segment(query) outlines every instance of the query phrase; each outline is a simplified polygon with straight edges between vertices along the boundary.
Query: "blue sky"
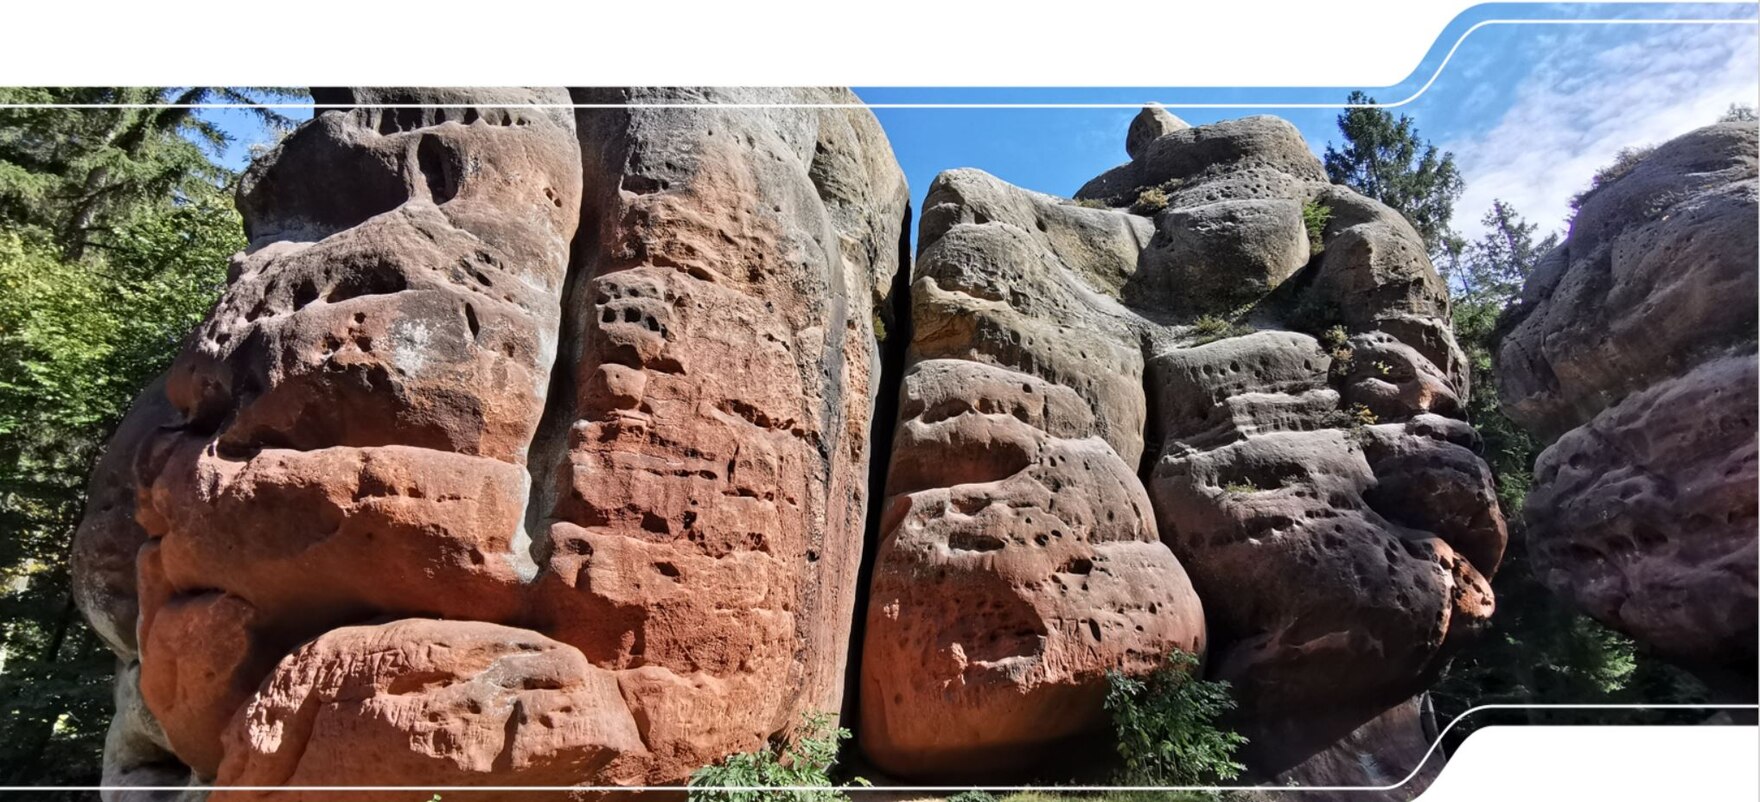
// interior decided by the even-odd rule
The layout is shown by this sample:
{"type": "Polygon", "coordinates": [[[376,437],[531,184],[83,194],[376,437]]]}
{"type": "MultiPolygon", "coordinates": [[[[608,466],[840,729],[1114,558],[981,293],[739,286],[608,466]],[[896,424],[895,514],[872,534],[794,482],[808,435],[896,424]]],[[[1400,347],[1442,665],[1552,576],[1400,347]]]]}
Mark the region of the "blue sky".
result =
{"type": "MultiPolygon", "coordinates": [[[[1473,8],[1450,24],[1409,78],[1393,87],[1360,87],[1383,103],[1410,97],[1435,74],[1435,83],[1410,103],[1392,111],[1413,116],[1422,135],[1455,154],[1468,187],[1456,210],[1456,225],[1471,235],[1494,198],[1505,199],[1547,229],[1562,229],[1569,214],[1568,199],[1623,147],[1659,142],[1711,122],[1732,103],[1757,103],[1760,43],[1755,25],[1574,24],[1570,25],[1489,25],[1472,32],[1437,76],[1436,69],[1461,35],[1480,20],[1518,18],[1753,19],[1754,3],[1690,5],[1486,5],[1473,8]]],[[[1023,187],[1066,197],[1089,178],[1126,159],[1122,143],[1133,109],[876,109],[920,205],[934,174],[951,167],[977,167],[1023,187]]],[[[1340,103],[1354,87],[1279,89],[940,89],[860,88],[856,92],[870,104],[930,102],[1003,103],[1264,103],[1268,106],[1242,109],[1170,109],[1193,125],[1252,114],[1277,114],[1295,123],[1318,154],[1337,137],[1337,109],[1270,108],[1272,103],[1340,103]]]]}
{"type": "MultiPolygon", "coordinates": [[[[1471,236],[1494,197],[1504,199],[1547,229],[1562,229],[1569,214],[1568,199],[1623,147],[1659,142],[1711,122],[1731,104],[1760,101],[1760,42],[1755,25],[1657,24],[1490,25],[1466,37],[1439,75],[1436,70],[1464,32],[1487,19],[1754,19],[1754,4],[1493,4],[1474,7],[1450,23],[1407,79],[1392,87],[1202,89],[1162,88],[857,88],[857,94],[869,103],[1163,103],[1191,124],[1262,113],[1278,114],[1298,125],[1317,154],[1337,138],[1336,109],[1277,109],[1279,103],[1340,103],[1351,89],[1362,88],[1383,103],[1411,97],[1435,75],[1434,84],[1396,111],[1414,117],[1423,136],[1455,154],[1468,187],[1456,210],[1456,226],[1471,236]],[[1181,109],[1183,103],[1264,104],[1240,109],[1181,109]]],[[[934,175],[947,168],[977,167],[1025,188],[1067,196],[1089,178],[1125,160],[1122,140],[1134,109],[915,109],[875,108],[912,187],[917,209],[934,175]]],[[[249,143],[265,136],[243,112],[209,112],[240,137],[226,161],[242,167],[249,143]]]]}

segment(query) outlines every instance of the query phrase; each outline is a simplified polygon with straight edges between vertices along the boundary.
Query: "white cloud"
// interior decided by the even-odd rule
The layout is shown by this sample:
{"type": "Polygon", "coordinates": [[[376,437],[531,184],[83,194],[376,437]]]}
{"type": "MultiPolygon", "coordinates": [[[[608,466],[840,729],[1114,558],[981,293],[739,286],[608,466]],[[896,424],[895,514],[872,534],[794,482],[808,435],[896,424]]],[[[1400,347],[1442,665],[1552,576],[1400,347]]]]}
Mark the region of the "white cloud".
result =
{"type": "Polygon", "coordinates": [[[1570,213],[1569,199],[1587,185],[1596,170],[1612,161],[1621,148],[1659,143],[1714,121],[1733,102],[1755,103],[1760,86],[1755,27],[1746,25],[1692,26],[1650,30],[1618,46],[1606,47],[1606,36],[1586,31],[1535,42],[1535,49],[1546,54],[1515,90],[1514,102],[1494,127],[1482,135],[1442,144],[1455,153],[1467,187],[1456,207],[1455,226],[1470,237],[1480,232],[1479,218],[1495,198],[1509,202],[1544,230],[1562,230],[1570,213]]]}

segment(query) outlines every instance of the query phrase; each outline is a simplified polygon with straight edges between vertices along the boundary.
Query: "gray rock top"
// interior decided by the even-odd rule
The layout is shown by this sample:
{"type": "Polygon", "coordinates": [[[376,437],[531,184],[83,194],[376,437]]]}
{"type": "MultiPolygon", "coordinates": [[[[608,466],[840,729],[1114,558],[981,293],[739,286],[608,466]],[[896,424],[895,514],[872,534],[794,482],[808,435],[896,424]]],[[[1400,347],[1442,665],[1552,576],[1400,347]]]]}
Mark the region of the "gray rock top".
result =
{"type": "Polygon", "coordinates": [[[1158,105],[1148,105],[1132,121],[1128,129],[1125,146],[1128,155],[1134,159],[1141,155],[1148,144],[1168,134],[1192,127],[1187,123],[1158,105]]]}

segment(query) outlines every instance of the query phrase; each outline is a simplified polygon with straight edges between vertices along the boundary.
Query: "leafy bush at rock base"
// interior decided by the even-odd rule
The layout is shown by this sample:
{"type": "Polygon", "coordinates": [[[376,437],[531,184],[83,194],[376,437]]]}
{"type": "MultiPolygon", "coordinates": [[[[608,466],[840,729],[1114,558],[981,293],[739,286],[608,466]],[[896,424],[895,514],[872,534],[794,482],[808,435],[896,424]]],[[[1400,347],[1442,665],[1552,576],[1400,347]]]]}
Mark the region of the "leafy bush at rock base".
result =
{"type": "MultiPolygon", "coordinates": [[[[765,749],[732,755],[715,765],[703,767],[692,774],[688,781],[690,802],[830,802],[847,799],[830,778],[830,770],[835,762],[840,744],[852,736],[847,729],[835,726],[832,716],[826,713],[806,713],[793,744],[773,744],[765,749]],[[806,787],[823,787],[825,790],[767,791],[734,789],[806,787]]],[[[857,778],[854,784],[867,786],[866,780],[857,778]]]]}
{"type": "Polygon", "coordinates": [[[1105,707],[1111,714],[1122,768],[1117,779],[1124,784],[1178,786],[1201,785],[1238,778],[1245,767],[1232,756],[1248,740],[1237,733],[1219,728],[1216,719],[1235,707],[1227,682],[1202,680],[1197,676],[1198,658],[1190,653],[1177,651],[1169,655],[1165,665],[1145,679],[1130,678],[1118,672],[1109,673],[1105,707]]]}

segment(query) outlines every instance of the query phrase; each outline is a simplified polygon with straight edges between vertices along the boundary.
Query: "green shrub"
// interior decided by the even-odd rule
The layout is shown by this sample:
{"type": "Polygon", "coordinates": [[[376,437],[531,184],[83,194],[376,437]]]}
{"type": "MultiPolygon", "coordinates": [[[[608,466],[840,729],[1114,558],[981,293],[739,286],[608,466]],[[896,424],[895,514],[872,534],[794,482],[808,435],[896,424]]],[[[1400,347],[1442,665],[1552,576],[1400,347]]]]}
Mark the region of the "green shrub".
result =
{"type": "Polygon", "coordinates": [[[1169,195],[1160,187],[1149,187],[1140,190],[1130,210],[1133,213],[1141,215],[1151,215],[1164,209],[1169,204],[1169,195]]]}
{"type": "Polygon", "coordinates": [[[1740,103],[1731,103],[1725,113],[1718,118],[1718,123],[1737,122],[1753,122],[1760,120],[1760,116],[1752,104],[1740,103]]]}
{"type": "MultiPolygon", "coordinates": [[[[832,716],[827,713],[807,713],[792,745],[776,743],[757,751],[732,755],[715,765],[703,767],[692,774],[688,780],[690,802],[829,802],[848,799],[830,779],[830,770],[835,763],[840,743],[851,736],[849,731],[834,725],[832,716]],[[787,792],[728,789],[792,787],[824,787],[822,791],[792,791],[787,792]]],[[[867,785],[865,780],[857,778],[854,784],[867,785]]]]}
{"type": "Polygon", "coordinates": [[[1073,205],[1084,208],[1092,208],[1101,209],[1110,208],[1107,202],[1103,199],[1087,198],[1073,199],[1073,205]]]}
{"type": "Polygon", "coordinates": [[[1195,338],[1195,344],[1201,345],[1220,340],[1252,333],[1253,329],[1216,315],[1204,315],[1194,321],[1192,332],[1195,338]]]}
{"type": "Polygon", "coordinates": [[[1318,201],[1307,201],[1302,208],[1303,222],[1307,232],[1311,248],[1311,254],[1318,255],[1324,251],[1323,232],[1332,215],[1330,207],[1318,201]]]}
{"type": "Polygon", "coordinates": [[[1342,326],[1334,325],[1325,330],[1319,338],[1331,359],[1328,370],[1329,378],[1334,381],[1344,381],[1357,369],[1354,351],[1349,345],[1349,338],[1342,326]]]}
{"type": "Polygon", "coordinates": [[[993,795],[987,792],[979,790],[971,790],[956,794],[945,801],[948,802],[997,802],[997,798],[993,795]]]}
{"type": "Polygon", "coordinates": [[[1174,651],[1162,667],[1145,679],[1135,679],[1110,671],[1105,706],[1112,716],[1119,756],[1124,763],[1118,780],[1131,785],[1201,785],[1238,778],[1245,767],[1232,757],[1247,738],[1219,727],[1216,720],[1235,706],[1227,682],[1203,680],[1197,677],[1198,660],[1192,653],[1174,651]]]}
{"type": "Polygon", "coordinates": [[[1107,792],[1085,791],[1071,788],[1066,791],[1040,790],[1015,793],[1002,798],[1000,802],[1228,802],[1230,791],[1219,795],[1212,792],[1196,791],[1157,791],[1153,792],[1135,791],[1113,791],[1107,792]]]}
{"type": "Polygon", "coordinates": [[[1655,145],[1622,148],[1616,155],[1614,162],[1598,170],[1591,179],[1590,186],[1571,198],[1570,206],[1573,211],[1580,209],[1590,196],[1603,187],[1623,177],[1631,172],[1647,157],[1657,149],[1655,145]]]}

